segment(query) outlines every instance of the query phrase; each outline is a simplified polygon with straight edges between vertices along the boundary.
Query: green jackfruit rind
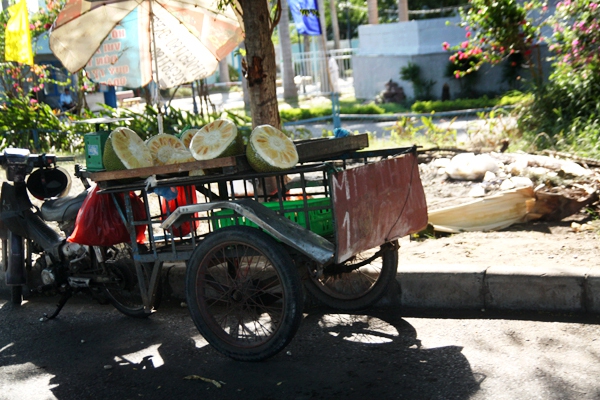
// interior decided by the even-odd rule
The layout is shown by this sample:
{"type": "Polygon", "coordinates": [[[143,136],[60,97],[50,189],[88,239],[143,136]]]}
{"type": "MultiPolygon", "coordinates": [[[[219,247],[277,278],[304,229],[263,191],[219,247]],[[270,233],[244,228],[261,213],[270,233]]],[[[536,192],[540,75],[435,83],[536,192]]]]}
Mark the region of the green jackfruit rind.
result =
{"type": "Polygon", "coordinates": [[[298,161],[297,151],[294,155],[295,157],[292,162],[284,166],[278,166],[269,162],[265,157],[261,156],[261,152],[255,142],[256,137],[260,133],[274,134],[279,136],[288,141],[293,145],[295,151],[295,146],[293,142],[279,130],[269,125],[262,125],[255,128],[250,136],[246,150],[247,161],[254,170],[258,172],[277,172],[287,170],[294,167],[298,161]]]}
{"type": "Polygon", "coordinates": [[[113,148],[110,138],[106,141],[103,157],[103,162],[104,166],[107,171],[112,171],[128,169],[126,167],[119,158],[115,152],[113,148]]]}
{"type": "Polygon", "coordinates": [[[271,165],[262,159],[258,154],[254,146],[250,140],[246,148],[246,157],[249,164],[255,171],[260,172],[277,172],[285,170],[285,168],[279,168],[275,166],[271,165]]]}
{"type": "Polygon", "coordinates": [[[193,128],[189,128],[182,132],[179,136],[179,137],[187,148],[189,148],[191,141],[193,137],[200,129],[193,128]]]}
{"type": "Polygon", "coordinates": [[[244,148],[243,141],[242,137],[238,134],[235,138],[230,144],[221,154],[219,157],[237,156],[238,155],[244,154],[244,148]]]}

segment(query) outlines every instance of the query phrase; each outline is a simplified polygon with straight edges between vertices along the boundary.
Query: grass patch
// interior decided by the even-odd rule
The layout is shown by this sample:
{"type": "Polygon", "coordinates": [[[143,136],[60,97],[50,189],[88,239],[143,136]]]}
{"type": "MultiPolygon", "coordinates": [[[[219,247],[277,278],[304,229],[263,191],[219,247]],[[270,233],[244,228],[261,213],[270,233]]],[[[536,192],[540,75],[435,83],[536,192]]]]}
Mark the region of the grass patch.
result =
{"type": "MultiPolygon", "coordinates": [[[[391,103],[377,104],[373,102],[365,104],[353,98],[340,100],[341,114],[363,114],[367,115],[384,114],[393,114],[410,112],[423,113],[431,113],[440,112],[514,105],[530,99],[532,95],[514,91],[508,93],[501,97],[489,98],[485,96],[475,99],[461,99],[446,101],[417,101],[409,109],[406,104],[391,103]]],[[[323,97],[301,101],[294,103],[280,102],[280,115],[283,122],[288,122],[332,115],[331,101],[323,97]]]]}

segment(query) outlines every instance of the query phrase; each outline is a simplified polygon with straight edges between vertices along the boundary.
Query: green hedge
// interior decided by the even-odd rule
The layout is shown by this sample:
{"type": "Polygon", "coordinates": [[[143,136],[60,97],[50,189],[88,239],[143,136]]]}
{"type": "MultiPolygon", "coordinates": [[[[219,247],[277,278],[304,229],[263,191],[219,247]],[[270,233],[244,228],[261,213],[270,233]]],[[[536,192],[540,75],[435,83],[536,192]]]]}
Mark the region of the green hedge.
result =
{"type": "MultiPolygon", "coordinates": [[[[472,109],[512,105],[519,103],[531,97],[530,95],[519,92],[511,92],[501,97],[495,98],[482,97],[475,99],[460,99],[448,101],[418,101],[413,104],[410,111],[418,113],[426,113],[472,109]]],[[[377,104],[373,103],[365,104],[361,104],[354,101],[341,101],[341,114],[385,114],[407,112],[408,110],[399,104],[377,104]]],[[[308,108],[296,108],[280,110],[280,117],[283,122],[287,122],[303,120],[331,115],[332,109],[328,105],[308,108]]]]}
{"type": "MultiPolygon", "coordinates": [[[[332,114],[332,110],[331,107],[319,106],[318,107],[304,108],[296,108],[280,110],[281,121],[286,122],[302,120],[319,117],[328,116],[332,114]]],[[[341,109],[340,107],[341,114],[384,114],[386,110],[373,103],[369,104],[351,104],[347,105],[341,104],[341,109]]]]}
{"type": "Polygon", "coordinates": [[[418,101],[413,104],[410,110],[417,113],[426,113],[461,110],[513,105],[521,102],[529,97],[529,95],[518,92],[512,92],[498,98],[489,98],[485,96],[475,99],[461,99],[446,101],[418,101]]]}

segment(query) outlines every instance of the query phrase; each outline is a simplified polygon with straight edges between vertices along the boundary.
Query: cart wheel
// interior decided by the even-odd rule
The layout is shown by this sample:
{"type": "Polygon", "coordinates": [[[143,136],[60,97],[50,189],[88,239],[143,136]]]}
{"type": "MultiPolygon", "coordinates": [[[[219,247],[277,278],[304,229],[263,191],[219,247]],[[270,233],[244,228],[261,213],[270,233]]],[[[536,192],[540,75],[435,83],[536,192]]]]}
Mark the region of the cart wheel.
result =
{"type": "MultiPolygon", "coordinates": [[[[111,283],[104,284],[104,290],[109,300],[114,307],[122,313],[128,316],[136,318],[146,318],[152,314],[145,311],[137,277],[135,265],[131,248],[129,244],[117,244],[108,251],[113,255],[105,264],[108,274],[111,279],[111,283]]],[[[162,286],[160,280],[157,285],[153,306],[154,310],[158,309],[162,298],[162,286]]],[[[147,285],[149,282],[150,270],[145,278],[147,285]]]]}
{"type": "Polygon", "coordinates": [[[306,288],[312,295],[328,307],[348,311],[354,311],[368,308],[378,301],[384,294],[390,283],[396,276],[398,260],[397,244],[386,243],[379,249],[374,249],[358,254],[344,263],[325,267],[322,275],[318,276],[316,269],[309,270],[309,277],[306,281],[306,288]]]}
{"type": "Polygon", "coordinates": [[[301,324],[303,301],[301,283],[292,259],[281,245],[265,233],[255,228],[236,226],[221,229],[208,235],[202,243],[197,246],[188,262],[186,278],[186,297],[192,318],[199,331],[212,346],[225,355],[240,361],[260,361],[275,355],[289,343],[301,324]]]}

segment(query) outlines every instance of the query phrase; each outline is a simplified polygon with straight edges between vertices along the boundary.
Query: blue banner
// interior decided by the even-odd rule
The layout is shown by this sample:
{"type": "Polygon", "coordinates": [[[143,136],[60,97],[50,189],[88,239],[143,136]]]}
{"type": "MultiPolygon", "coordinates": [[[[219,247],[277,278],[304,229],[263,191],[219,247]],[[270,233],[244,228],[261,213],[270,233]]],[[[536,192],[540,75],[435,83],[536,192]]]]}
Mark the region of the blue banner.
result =
{"type": "Polygon", "coordinates": [[[296,27],[299,34],[314,36],[321,35],[321,29],[318,11],[317,0],[288,0],[293,19],[296,27]],[[304,14],[300,11],[303,10],[304,14]]]}

